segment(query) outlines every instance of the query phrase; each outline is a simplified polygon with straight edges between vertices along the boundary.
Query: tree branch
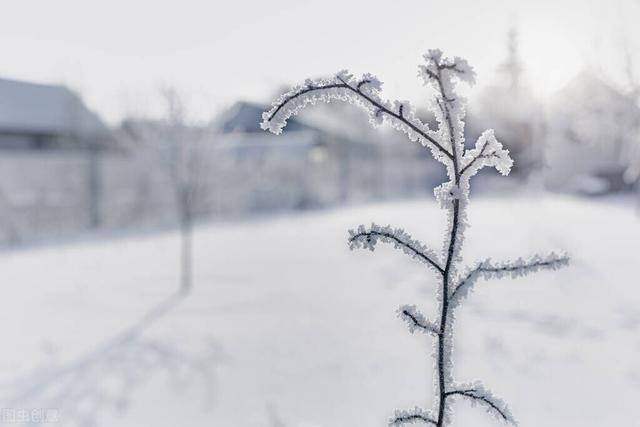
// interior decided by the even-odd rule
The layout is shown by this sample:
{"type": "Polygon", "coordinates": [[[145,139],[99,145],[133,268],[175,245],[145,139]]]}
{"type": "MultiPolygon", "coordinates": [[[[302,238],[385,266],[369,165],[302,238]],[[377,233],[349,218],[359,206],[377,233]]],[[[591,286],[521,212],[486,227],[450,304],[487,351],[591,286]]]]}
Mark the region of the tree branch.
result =
{"type": "Polygon", "coordinates": [[[526,261],[519,259],[515,261],[491,264],[490,260],[482,262],[476,267],[470,270],[455,288],[451,295],[452,300],[461,295],[465,288],[469,288],[480,275],[495,276],[502,276],[506,274],[510,274],[514,277],[520,276],[543,269],[556,269],[567,265],[570,259],[567,255],[557,255],[552,253],[545,257],[537,255],[526,261]]]}
{"type": "MultiPolygon", "coordinates": [[[[271,121],[280,110],[286,106],[286,104],[299,97],[305,94],[315,91],[321,90],[325,90],[337,88],[351,88],[351,86],[346,83],[341,79],[340,79],[342,83],[337,83],[320,86],[308,85],[308,87],[297,92],[284,98],[281,102],[272,113],[268,116],[267,121],[271,121]]],[[[366,83],[366,81],[361,81],[358,85],[357,92],[360,92],[360,88],[362,84],[366,83]]]]}
{"type": "Polygon", "coordinates": [[[412,334],[416,329],[426,333],[430,333],[436,336],[440,334],[438,326],[427,320],[417,309],[415,305],[403,305],[398,310],[398,316],[407,323],[410,331],[412,334]]]}
{"type": "Polygon", "coordinates": [[[357,231],[350,230],[349,242],[351,249],[360,248],[366,248],[373,250],[378,239],[386,243],[393,243],[396,248],[401,248],[405,253],[426,263],[436,269],[439,273],[443,274],[444,270],[435,260],[433,255],[427,253],[428,249],[418,241],[411,238],[404,230],[400,229],[393,230],[390,226],[382,227],[373,224],[370,230],[366,230],[364,226],[360,226],[357,231]]]}
{"type": "Polygon", "coordinates": [[[430,413],[420,408],[416,408],[411,411],[402,410],[396,411],[395,416],[390,420],[389,425],[392,426],[401,426],[405,424],[420,422],[424,423],[429,424],[437,425],[437,423],[433,418],[430,413]]]}
{"type": "Polygon", "coordinates": [[[490,155],[486,156],[484,155],[484,151],[488,145],[488,141],[485,140],[485,141],[478,155],[473,158],[470,163],[463,167],[461,171],[461,175],[463,175],[467,169],[468,170],[479,158],[486,158],[490,157],[490,155]]]}
{"type": "Polygon", "coordinates": [[[367,79],[360,81],[355,88],[339,76],[337,78],[341,83],[334,83],[317,86],[310,85],[303,89],[284,98],[267,118],[267,122],[272,120],[278,112],[290,102],[303,95],[316,91],[331,89],[342,88],[351,91],[372,105],[376,110],[376,115],[383,113],[388,115],[401,122],[433,145],[443,154],[450,159],[453,158],[452,154],[447,150],[436,140],[414,124],[405,118],[403,112],[397,113],[394,112],[361,91],[363,85],[370,83],[367,79]]]}
{"type": "Polygon", "coordinates": [[[448,391],[445,396],[459,395],[471,399],[487,406],[488,410],[498,416],[506,422],[516,424],[515,420],[506,406],[501,402],[496,402],[494,397],[484,390],[479,390],[475,388],[468,388],[470,389],[448,391]]]}

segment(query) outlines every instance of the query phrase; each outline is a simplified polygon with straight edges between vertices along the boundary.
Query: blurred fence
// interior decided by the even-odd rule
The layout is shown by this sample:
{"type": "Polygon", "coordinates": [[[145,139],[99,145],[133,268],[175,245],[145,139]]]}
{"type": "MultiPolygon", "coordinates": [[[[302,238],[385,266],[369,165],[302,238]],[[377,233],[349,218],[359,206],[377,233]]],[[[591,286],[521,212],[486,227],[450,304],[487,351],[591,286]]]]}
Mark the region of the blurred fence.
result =
{"type": "MultiPolygon", "coordinates": [[[[62,235],[66,236],[95,228],[113,230],[146,226],[173,224],[177,219],[175,194],[172,179],[156,150],[140,148],[124,152],[5,150],[0,160],[0,244],[14,244],[62,235]]],[[[408,197],[430,193],[434,183],[440,179],[440,169],[426,159],[407,154],[394,154],[375,151],[366,156],[349,156],[337,157],[313,147],[297,150],[265,150],[246,153],[228,146],[210,145],[196,153],[202,166],[198,178],[198,195],[195,201],[195,213],[200,218],[238,218],[258,213],[320,208],[364,201],[408,197]]]]}

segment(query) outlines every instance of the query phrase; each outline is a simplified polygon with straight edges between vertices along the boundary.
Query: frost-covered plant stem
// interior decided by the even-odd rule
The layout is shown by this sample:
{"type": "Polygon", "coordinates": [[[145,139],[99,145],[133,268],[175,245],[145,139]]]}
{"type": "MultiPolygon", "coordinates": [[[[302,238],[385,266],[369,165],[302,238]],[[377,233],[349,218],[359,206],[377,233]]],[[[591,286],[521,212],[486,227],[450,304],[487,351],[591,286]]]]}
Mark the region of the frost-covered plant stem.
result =
{"type": "Polygon", "coordinates": [[[454,93],[454,84],[459,81],[473,84],[474,73],[465,60],[458,58],[444,58],[439,50],[432,50],[425,56],[426,64],[419,67],[419,75],[434,92],[434,101],[431,106],[439,125],[438,130],[432,130],[416,117],[414,109],[406,102],[389,102],[380,96],[382,82],[368,73],[358,80],[344,70],[333,78],[306,82],[280,97],[263,116],[262,128],[277,134],[281,132],[290,116],[298,113],[305,105],[336,100],[347,101],[368,110],[371,121],[375,126],[385,122],[406,134],[411,141],[418,142],[430,149],[435,159],[445,165],[450,180],[433,190],[441,207],[447,211],[449,221],[441,254],[436,253],[401,229],[394,229],[373,224],[368,228],[361,226],[349,232],[349,247],[374,250],[378,241],[392,244],[414,259],[422,262],[439,276],[438,300],[440,312],[436,324],[430,321],[412,305],[400,306],[398,316],[406,322],[410,332],[421,332],[436,337],[436,356],[437,383],[434,390],[437,401],[432,411],[416,407],[411,410],[397,410],[389,425],[396,426],[418,422],[442,427],[448,425],[450,418],[449,400],[454,397],[463,397],[483,406],[500,420],[516,423],[506,405],[478,382],[459,386],[452,381],[452,351],[454,312],[478,278],[501,277],[507,275],[516,277],[543,269],[555,269],[568,263],[568,257],[560,255],[535,256],[529,259],[494,263],[488,259],[463,272],[458,268],[465,227],[471,177],[485,166],[493,166],[504,175],[508,174],[513,163],[507,152],[496,139],[492,130],[484,131],[472,149],[466,149],[464,143],[464,100],[454,93]]]}
{"type": "Polygon", "coordinates": [[[453,227],[452,228],[448,252],[447,260],[443,274],[442,285],[442,297],[440,321],[440,329],[438,337],[438,370],[439,392],[439,402],[437,422],[436,425],[439,427],[443,425],[444,415],[447,393],[445,382],[446,375],[445,372],[445,352],[447,335],[449,299],[448,294],[450,275],[453,263],[453,256],[458,228],[460,206],[458,201],[454,201],[453,227]]]}
{"type": "MultiPolygon", "coordinates": [[[[445,383],[446,375],[445,354],[447,335],[449,299],[449,283],[454,260],[455,246],[456,245],[460,219],[460,203],[459,199],[454,199],[453,204],[452,224],[447,253],[447,257],[445,267],[442,273],[442,297],[440,321],[440,331],[438,337],[438,366],[439,400],[438,413],[436,423],[438,427],[442,426],[444,421],[447,392],[445,383]]],[[[458,159],[456,151],[455,135],[451,119],[449,107],[449,101],[444,90],[442,82],[440,69],[438,67],[437,79],[442,101],[443,108],[447,124],[453,154],[452,158],[454,177],[456,187],[460,186],[460,177],[458,159]]]]}
{"type": "Polygon", "coordinates": [[[439,400],[438,415],[436,425],[440,427],[443,423],[446,400],[445,375],[445,341],[447,338],[447,321],[449,300],[448,295],[449,279],[453,260],[453,256],[455,241],[455,237],[457,233],[459,217],[459,203],[456,201],[454,205],[454,211],[453,226],[451,234],[447,261],[443,275],[442,284],[442,299],[440,321],[440,330],[438,336],[438,372],[439,394],[439,400]]]}

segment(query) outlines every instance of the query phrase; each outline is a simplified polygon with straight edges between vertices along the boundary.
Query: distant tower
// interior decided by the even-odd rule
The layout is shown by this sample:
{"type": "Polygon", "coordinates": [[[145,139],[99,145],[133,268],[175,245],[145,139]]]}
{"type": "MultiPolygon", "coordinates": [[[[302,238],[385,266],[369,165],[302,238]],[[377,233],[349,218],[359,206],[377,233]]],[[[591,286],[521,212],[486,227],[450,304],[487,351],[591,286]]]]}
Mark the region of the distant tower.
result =
{"type": "Polygon", "coordinates": [[[518,34],[516,29],[512,27],[508,32],[507,59],[499,68],[499,69],[503,74],[508,82],[508,87],[514,92],[518,92],[520,88],[522,72],[523,72],[523,66],[520,60],[518,50],[518,34]]]}

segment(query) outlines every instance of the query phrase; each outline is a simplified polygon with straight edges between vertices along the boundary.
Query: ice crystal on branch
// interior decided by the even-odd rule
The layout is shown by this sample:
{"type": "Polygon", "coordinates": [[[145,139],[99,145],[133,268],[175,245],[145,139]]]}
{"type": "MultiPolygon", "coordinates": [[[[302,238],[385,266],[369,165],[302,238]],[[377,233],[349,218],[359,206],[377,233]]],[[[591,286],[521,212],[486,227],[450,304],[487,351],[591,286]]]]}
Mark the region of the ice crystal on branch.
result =
{"type": "Polygon", "coordinates": [[[401,305],[398,310],[398,316],[407,323],[410,332],[413,333],[417,330],[422,332],[431,333],[437,335],[439,334],[439,327],[426,319],[423,314],[418,311],[415,305],[401,305]]]}
{"type": "Polygon", "coordinates": [[[464,197],[464,193],[460,185],[456,184],[452,182],[448,182],[439,186],[434,189],[434,194],[437,200],[442,208],[446,208],[451,206],[454,200],[459,200],[464,197]]]}
{"type": "Polygon", "coordinates": [[[569,264],[569,257],[565,254],[557,254],[553,252],[545,256],[535,255],[526,260],[519,258],[513,261],[493,262],[490,259],[480,262],[474,267],[466,271],[453,291],[451,297],[453,303],[457,304],[461,299],[465,298],[477,280],[482,277],[487,279],[508,277],[517,278],[545,269],[552,270],[556,270],[569,264]]]}
{"type": "Polygon", "coordinates": [[[451,158],[451,154],[437,141],[438,132],[432,130],[416,116],[414,108],[407,102],[391,102],[381,97],[382,82],[370,74],[363,75],[360,79],[356,79],[353,75],[344,70],[337,73],[333,78],[313,80],[306,80],[304,84],[295,86],[288,92],[282,95],[272,104],[272,108],[263,114],[261,128],[276,134],[280,134],[291,116],[298,114],[305,107],[320,102],[345,101],[365,109],[368,113],[371,123],[376,126],[386,122],[392,127],[405,133],[410,140],[429,147],[436,159],[444,163],[451,158]]]}
{"type": "Polygon", "coordinates": [[[437,96],[441,95],[448,100],[455,100],[454,87],[456,81],[461,81],[471,85],[475,85],[475,73],[472,67],[464,59],[457,57],[451,59],[442,56],[442,51],[437,50],[431,50],[426,54],[422,56],[427,64],[419,65],[419,71],[418,75],[422,78],[425,84],[432,87],[435,91],[437,96]]]}
{"type": "Polygon", "coordinates": [[[368,249],[373,251],[378,241],[391,244],[413,258],[426,263],[433,268],[440,272],[444,271],[438,262],[438,258],[435,253],[430,250],[423,244],[417,240],[412,239],[410,235],[400,228],[394,229],[388,225],[383,227],[374,223],[367,229],[364,225],[360,225],[356,230],[349,230],[349,243],[350,249],[368,249]]]}
{"type": "Polygon", "coordinates": [[[476,381],[472,384],[460,386],[446,393],[447,397],[458,396],[463,397],[471,401],[472,406],[479,405],[486,408],[487,412],[494,416],[500,420],[512,424],[517,425],[516,419],[514,418],[505,402],[501,399],[497,397],[490,391],[485,388],[481,383],[476,381]]]}
{"type": "Polygon", "coordinates": [[[409,140],[420,143],[430,149],[433,157],[445,166],[449,180],[433,190],[441,208],[448,214],[442,252],[438,254],[413,238],[402,229],[373,224],[368,228],[362,225],[355,230],[349,230],[349,248],[374,250],[378,242],[389,243],[409,256],[422,262],[438,274],[440,285],[436,295],[439,306],[437,323],[430,322],[414,305],[403,305],[398,310],[398,315],[408,326],[410,332],[420,331],[435,336],[436,401],[432,412],[417,407],[412,410],[397,410],[389,425],[400,426],[411,423],[431,424],[442,427],[450,423],[451,407],[447,402],[454,397],[462,397],[484,407],[503,421],[516,423],[506,405],[478,383],[457,388],[453,383],[452,362],[454,309],[480,277],[488,278],[508,275],[516,277],[543,269],[556,269],[569,263],[566,255],[535,256],[527,260],[519,259],[510,262],[494,263],[486,259],[460,275],[461,252],[466,225],[466,210],[468,206],[471,177],[484,167],[494,167],[503,175],[507,175],[513,164],[508,152],[495,137],[493,130],[487,130],[479,137],[474,148],[466,150],[464,143],[465,100],[456,93],[455,87],[460,82],[475,84],[475,75],[467,61],[459,57],[449,58],[444,56],[440,50],[430,50],[424,57],[425,63],[419,66],[418,75],[432,91],[434,101],[429,105],[437,120],[437,129],[431,129],[417,118],[413,107],[406,101],[388,101],[382,97],[380,80],[368,73],[357,79],[345,70],[328,79],[308,80],[282,95],[263,116],[262,128],[278,135],[286,125],[288,119],[305,107],[318,102],[345,101],[365,109],[369,115],[371,123],[375,126],[385,123],[405,133],[409,140]]]}
{"type": "Polygon", "coordinates": [[[502,144],[495,139],[494,130],[490,129],[483,132],[477,141],[474,149],[467,150],[462,160],[462,169],[461,174],[464,179],[468,179],[475,174],[482,168],[486,166],[494,167],[503,175],[508,175],[513,165],[513,161],[509,155],[509,151],[503,148],[502,144]]]}
{"type": "Polygon", "coordinates": [[[430,424],[437,425],[435,418],[431,412],[418,407],[413,408],[415,409],[409,410],[396,410],[394,416],[389,420],[389,425],[393,427],[399,427],[404,425],[416,423],[425,424],[430,424]]]}

